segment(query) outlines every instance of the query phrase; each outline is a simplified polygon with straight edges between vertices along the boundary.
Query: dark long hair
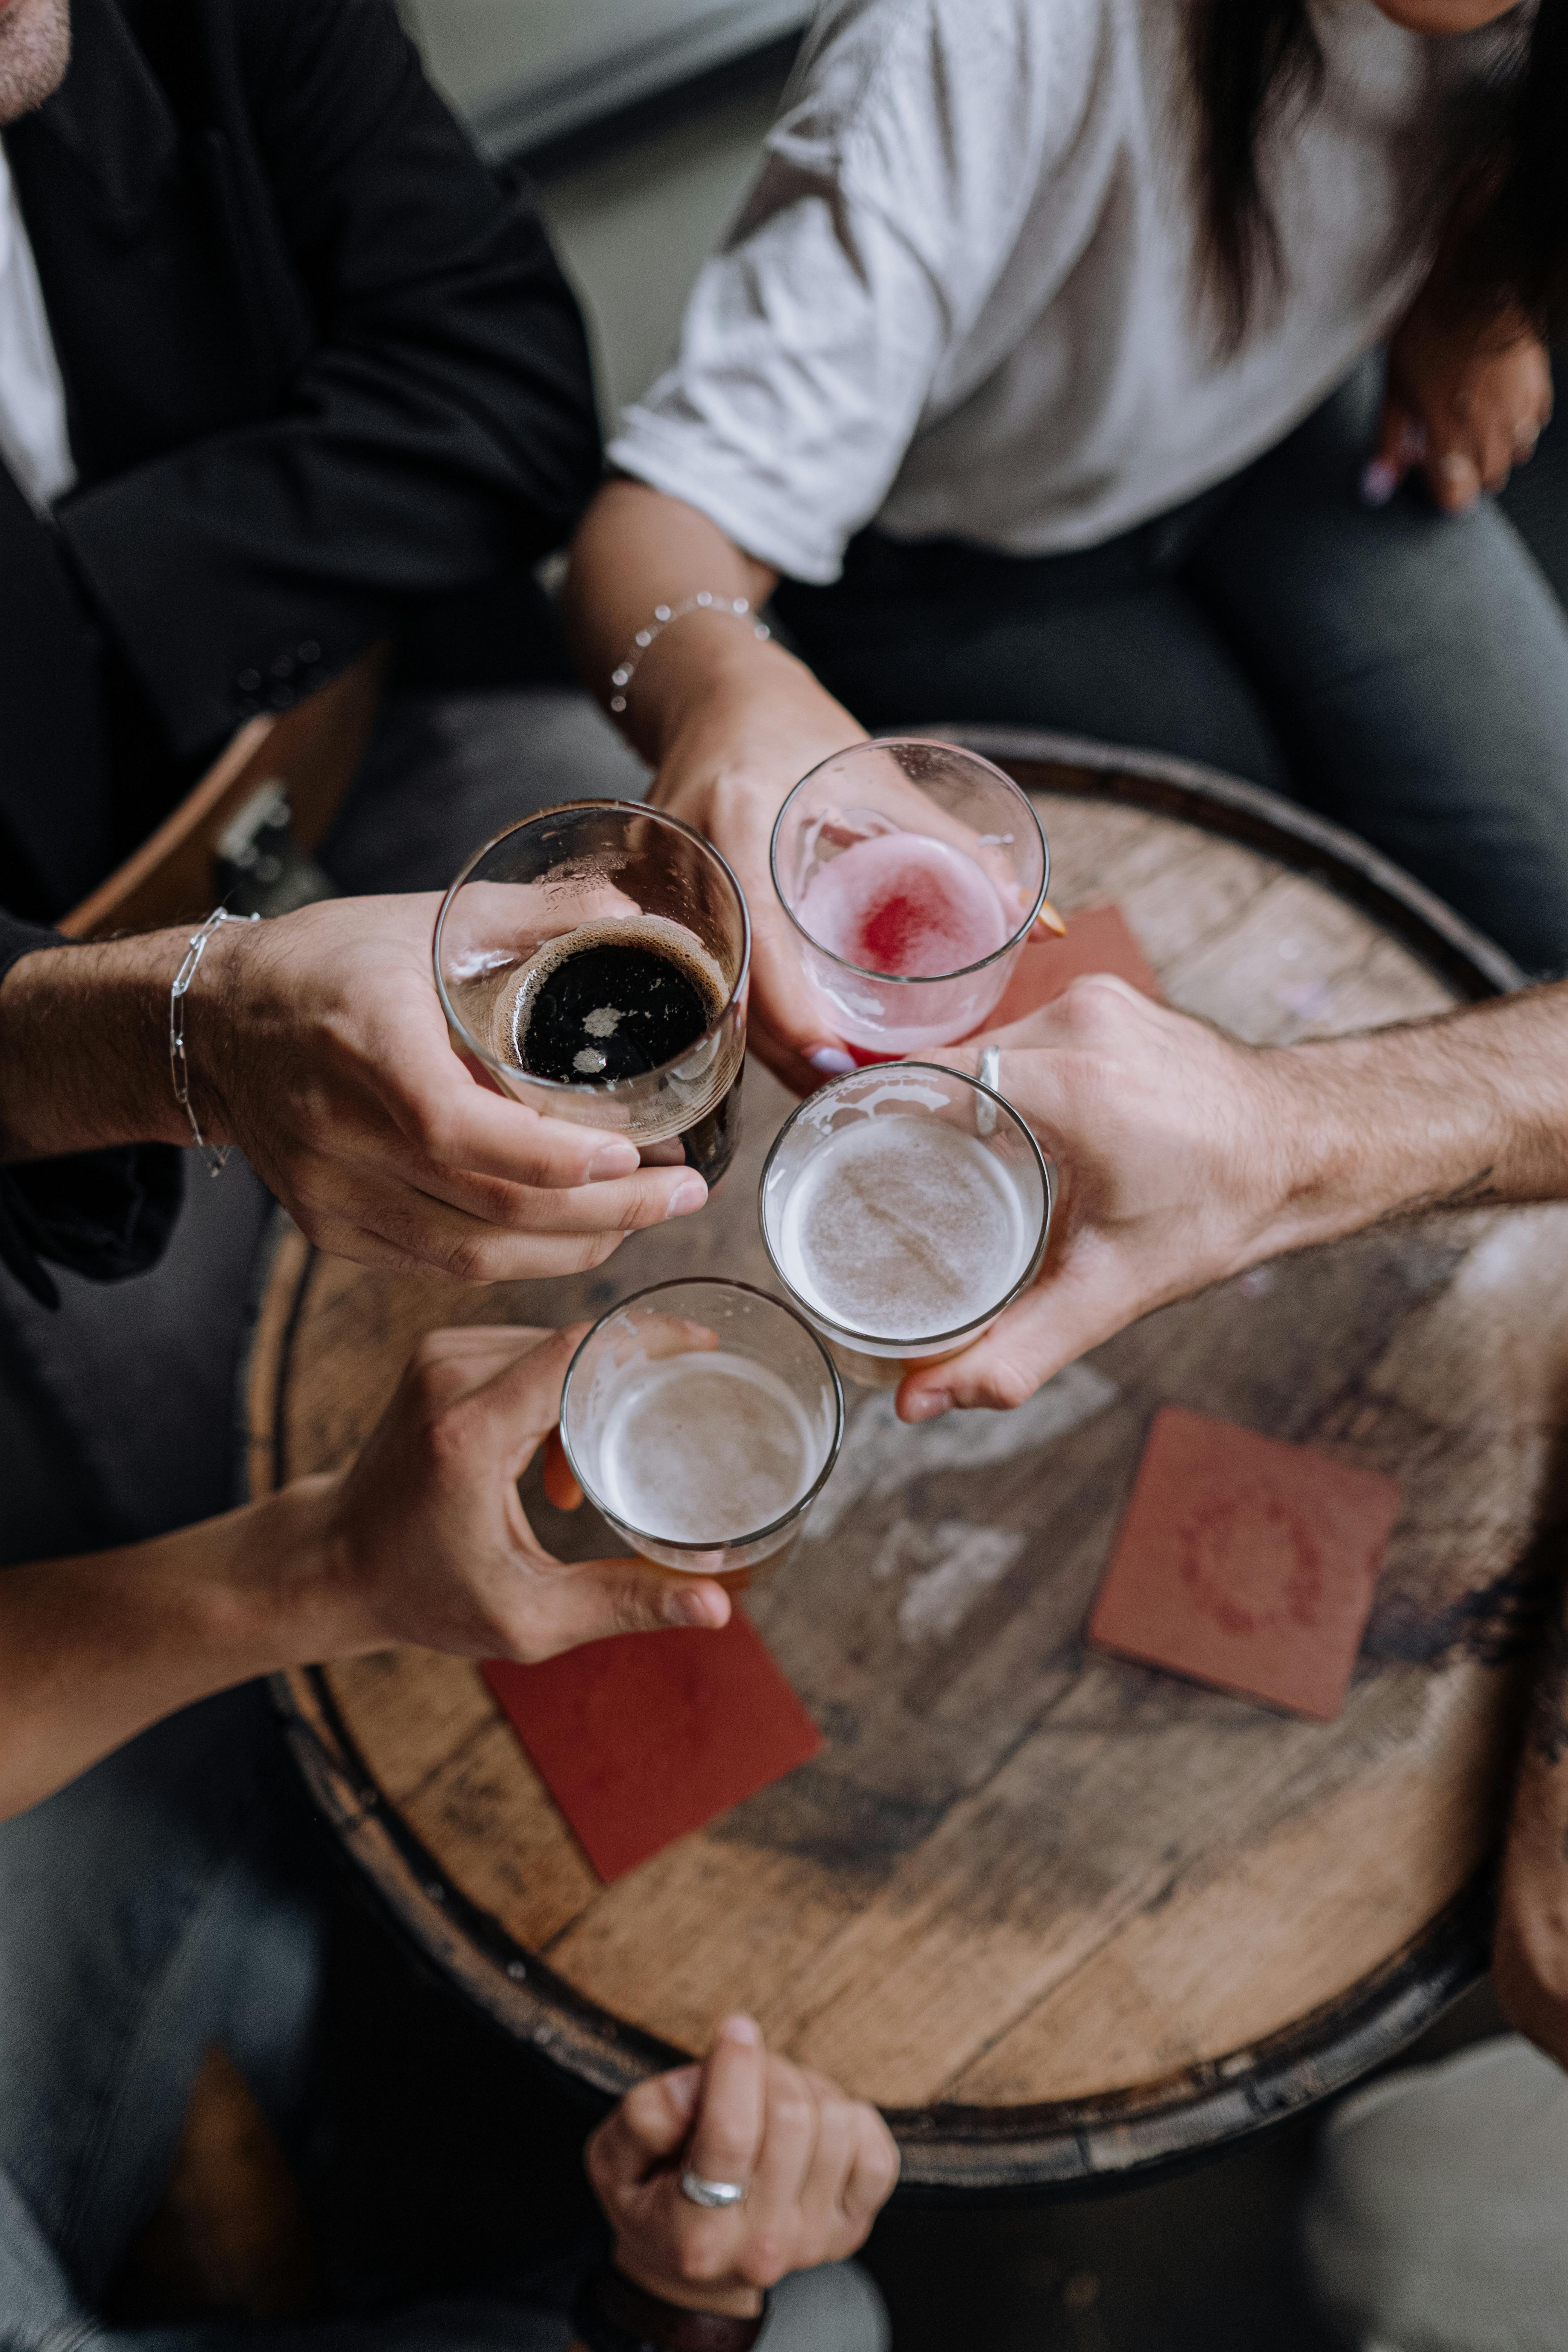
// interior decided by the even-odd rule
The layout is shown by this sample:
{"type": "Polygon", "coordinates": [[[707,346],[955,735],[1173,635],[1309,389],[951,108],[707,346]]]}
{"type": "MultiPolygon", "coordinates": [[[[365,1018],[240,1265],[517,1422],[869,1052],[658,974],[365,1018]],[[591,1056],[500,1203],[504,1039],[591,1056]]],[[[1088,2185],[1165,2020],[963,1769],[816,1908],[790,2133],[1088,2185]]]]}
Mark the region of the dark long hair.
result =
{"type": "MultiPolygon", "coordinates": [[[[1517,305],[1545,336],[1568,325],[1568,0],[1540,0],[1532,19],[1521,23],[1512,58],[1443,192],[1447,228],[1454,268],[1448,274],[1455,302],[1484,318],[1517,305]]],[[[1226,346],[1238,345],[1262,296],[1279,292],[1282,273],[1279,231],[1265,188],[1260,156],[1270,132],[1308,109],[1321,92],[1325,66],[1308,0],[1190,0],[1189,50],[1197,111],[1199,184],[1204,261],[1226,346]]]]}

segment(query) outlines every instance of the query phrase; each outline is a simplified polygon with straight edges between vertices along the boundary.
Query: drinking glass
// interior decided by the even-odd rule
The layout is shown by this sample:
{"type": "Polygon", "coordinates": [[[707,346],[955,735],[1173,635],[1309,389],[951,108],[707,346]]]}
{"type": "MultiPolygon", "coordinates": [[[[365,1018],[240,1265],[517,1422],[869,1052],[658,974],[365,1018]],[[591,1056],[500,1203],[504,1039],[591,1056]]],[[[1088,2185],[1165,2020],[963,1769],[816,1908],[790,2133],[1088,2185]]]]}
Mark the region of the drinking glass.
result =
{"type": "Polygon", "coordinates": [[[764,1164],[758,1200],[763,1239],[777,1277],[800,1313],[826,1339],[840,1371],[862,1386],[893,1387],[907,1372],[942,1361],[973,1343],[1034,1280],[1045,1256],[1055,1198],[1055,1174],[1026,1123],[994,1088],[934,1064],[902,1062],[855,1072],[829,1083],[800,1105],[781,1130],[764,1164]]]}
{"type": "Polygon", "coordinates": [[[843,1392],[834,1364],[819,1339],[793,1309],[750,1286],[698,1276],[647,1288],[607,1312],[583,1340],[568,1370],[562,1398],[561,1435],[568,1463],[584,1493],[627,1544],[666,1568],[744,1585],[759,1562],[778,1564],[837,1461],[844,1429],[843,1392]]]}
{"type": "Polygon", "coordinates": [[[551,1116],[614,1130],[636,1143],[646,1164],[675,1164],[684,1158],[711,1184],[725,1171],[738,1142],[750,951],[750,919],[741,887],[721,855],[680,820],[636,803],[596,800],[570,803],[542,813],[496,836],[475,854],[447,892],[436,925],[433,948],[436,982],[455,1049],[509,1095],[551,1116]],[[571,1077],[546,1076],[525,1066],[521,1038],[539,997],[540,976],[571,951],[553,946],[581,932],[584,943],[648,948],[683,977],[700,1024],[667,1059],[620,1076],[599,1076],[627,1006],[596,1008],[586,1021],[571,1077]],[[616,928],[634,925],[620,942],[616,928]]]}
{"type": "Polygon", "coordinates": [[[782,807],[772,836],[771,866],[776,894],[803,940],[805,969],[829,1007],[836,1029],[862,1062],[920,1052],[973,1033],[1000,1000],[1020,949],[1044,903],[1049,877],[1048,847],[1030,801],[1005,773],[978,755],[939,741],[888,738],[851,747],[829,758],[798,782],[782,807]]]}

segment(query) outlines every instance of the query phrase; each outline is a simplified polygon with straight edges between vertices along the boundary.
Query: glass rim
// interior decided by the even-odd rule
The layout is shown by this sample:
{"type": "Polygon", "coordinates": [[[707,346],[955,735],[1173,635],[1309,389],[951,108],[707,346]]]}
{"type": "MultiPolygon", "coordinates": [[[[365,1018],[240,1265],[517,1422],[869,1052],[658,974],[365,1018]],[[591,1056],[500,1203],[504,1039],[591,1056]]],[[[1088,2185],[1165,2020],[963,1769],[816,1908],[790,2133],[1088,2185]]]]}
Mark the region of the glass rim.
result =
{"type": "Polygon", "coordinates": [[[677,1551],[699,1554],[747,1547],[787,1528],[791,1522],[804,1517],[836,1467],[845,1432],[846,1415],[843,1385],[837,1368],[820,1336],[795,1307],[752,1284],[710,1275],[672,1278],[647,1286],[605,1309],[575,1349],[563,1383],[558,1427],[563,1449],[575,1481],[603,1517],[614,1526],[677,1551]],[[567,1407],[573,1381],[584,1352],[603,1328],[623,1311],[668,1291],[702,1287],[741,1292],[763,1301],[793,1319],[815,1346],[830,1380],[835,1409],[835,1426],[825,1465],[805,1495],[785,1511],[752,1532],[706,1542],[658,1536],[607,1508],[583,1473],[574,1454],[567,1426],[567,1407]]]}
{"type": "Polygon", "coordinates": [[[943,1065],[910,1059],[858,1069],[829,1081],[798,1105],[776,1135],[763,1166],[758,1191],[758,1223],[763,1246],[773,1272],[794,1299],[798,1297],[778,1260],[768,1230],[766,1187],[773,1163],[788,1135],[806,1110],[824,1097],[858,1082],[903,1070],[927,1070],[969,1088],[995,1105],[1025,1137],[1037,1162],[1044,1198],[1044,1213],[1037,1243],[1025,1267],[998,1302],[960,1326],[911,1341],[857,1329],[810,1306],[802,1310],[847,1345],[866,1349],[906,1349],[920,1356],[981,1331],[1010,1307],[1032,1284],[1043,1262],[1054,1217],[1057,1192],[1055,1168],[1026,1121],[1005,1096],[983,1081],[943,1065]]]}
{"type": "Polygon", "coordinates": [[[797,781],[781,806],[770,835],[769,873],[775,898],[794,928],[814,950],[841,969],[865,979],[898,985],[921,986],[953,981],[982,971],[1024,942],[1047,898],[1050,876],[1050,852],[1045,831],[1027,794],[1001,767],[966,746],[930,737],[872,737],[863,743],[848,745],[820,761],[797,781]],[[1021,802],[1041,845],[1042,875],[1037,892],[1025,919],[1000,946],[974,962],[942,973],[921,974],[887,973],[852,962],[824,945],[801,922],[789,903],[780,882],[778,861],[779,836],[792,801],[824,768],[864,751],[896,749],[906,744],[947,751],[970,761],[1001,781],[1021,802]]]}
{"type": "Polygon", "coordinates": [[[752,949],[752,921],[744,891],[724,855],[690,824],[647,803],[613,798],[581,798],[553,805],[494,834],[473,853],[443,895],[432,934],[431,960],[438,998],[448,1024],[477,1059],[497,1075],[572,1099],[625,1098],[631,1089],[664,1076],[689,1056],[699,1045],[718,1035],[747,986],[752,949]],[[674,1056],[631,1079],[596,1081],[553,1080],[499,1060],[475,1037],[451,1001],[444,977],[441,954],[445,924],[460,891],[474,877],[477,866],[501,843],[544,819],[581,811],[614,811],[647,817],[685,835],[716,863],[732,891],[741,914],[742,950],[736,977],[721,1008],[710,1024],[674,1056]]]}

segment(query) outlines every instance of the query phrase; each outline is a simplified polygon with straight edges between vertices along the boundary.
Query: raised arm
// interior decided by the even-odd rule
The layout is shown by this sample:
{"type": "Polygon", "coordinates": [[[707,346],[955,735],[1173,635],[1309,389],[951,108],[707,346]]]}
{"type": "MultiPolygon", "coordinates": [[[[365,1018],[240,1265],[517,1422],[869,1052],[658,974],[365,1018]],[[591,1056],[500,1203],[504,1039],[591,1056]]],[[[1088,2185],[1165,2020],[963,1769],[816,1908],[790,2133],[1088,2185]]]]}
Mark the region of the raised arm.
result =
{"type": "MultiPolygon", "coordinates": [[[[746,894],[753,922],[752,1043],[786,1082],[803,1091],[851,1066],[839,1041],[815,1025],[787,921],[778,907],[767,867],[773,822],[786,793],[810,768],[866,732],[801,663],[776,642],[759,640],[749,619],[700,607],[662,631],[637,663],[620,722],[657,774],[653,799],[713,839],[733,865],[746,894]]],[[[614,672],[662,604],[673,611],[704,591],[755,614],[772,593],[777,574],[744,552],[699,509],[640,482],[616,479],[605,486],[576,534],[564,614],[575,657],[585,679],[608,709],[614,672]]]]}
{"type": "Polygon", "coordinates": [[[536,1661],[607,1633],[726,1622],[730,1605],[721,1589],[706,1580],[676,1580],[630,1559],[564,1567],[540,1548],[522,1511],[515,1481],[557,1419],[562,1381],[580,1330],[557,1334],[502,1328],[435,1333],[421,1345],[388,1412],[348,1472],[308,1478],[223,1519],[113,1552],[6,1570],[0,1577],[0,1819],[37,1803],[123,1741],[183,1706],[266,1672],[408,1643],[462,1655],[536,1661]]]}
{"type": "Polygon", "coordinates": [[[986,1044],[999,1048],[998,1085],[1032,1125],[1062,1172],[1061,1203],[1046,1266],[1035,1287],[961,1357],[905,1379],[898,1401],[905,1420],[927,1420],[954,1405],[1016,1406],[1067,1363],[1156,1307],[1194,1293],[1265,1258],[1334,1239],[1378,1221],[1441,1207],[1568,1197],[1568,982],[1417,1024],[1277,1049],[1246,1046],[1203,1022],[1149,1002],[1117,978],[1085,978],[1030,1020],[942,1055],[973,1072],[986,1044]]]}

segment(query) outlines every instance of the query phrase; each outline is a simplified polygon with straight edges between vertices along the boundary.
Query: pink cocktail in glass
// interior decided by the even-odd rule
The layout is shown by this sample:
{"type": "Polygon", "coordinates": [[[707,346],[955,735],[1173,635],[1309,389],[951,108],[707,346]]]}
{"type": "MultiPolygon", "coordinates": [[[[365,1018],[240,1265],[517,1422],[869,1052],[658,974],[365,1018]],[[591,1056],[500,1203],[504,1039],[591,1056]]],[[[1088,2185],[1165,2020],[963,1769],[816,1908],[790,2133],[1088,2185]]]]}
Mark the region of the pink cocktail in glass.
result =
{"type": "Polygon", "coordinates": [[[1002,997],[1017,951],[1045,900],[1049,858],[1037,820],[1025,794],[993,763],[951,745],[909,739],[855,745],[812,772],[789,795],[773,831],[773,873],[779,898],[805,940],[804,961],[823,999],[825,1018],[859,1060],[891,1058],[953,1041],[977,1028],[1002,997]]]}

